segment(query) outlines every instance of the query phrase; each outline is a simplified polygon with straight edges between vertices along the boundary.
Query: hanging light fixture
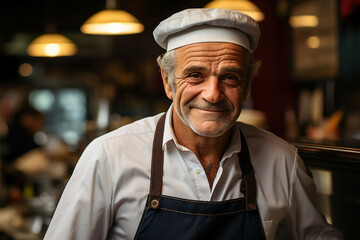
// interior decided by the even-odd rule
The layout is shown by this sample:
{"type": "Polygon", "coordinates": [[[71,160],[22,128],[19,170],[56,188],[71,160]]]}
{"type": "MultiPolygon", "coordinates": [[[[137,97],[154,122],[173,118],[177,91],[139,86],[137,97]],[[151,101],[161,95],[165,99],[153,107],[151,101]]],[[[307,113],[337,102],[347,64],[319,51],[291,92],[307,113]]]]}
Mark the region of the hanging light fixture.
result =
{"type": "MultiPolygon", "coordinates": [[[[49,57],[68,56],[75,55],[77,51],[77,46],[68,38],[60,34],[56,33],[47,33],[42,35],[41,35],[33,40],[27,48],[27,52],[30,56],[39,57],[49,57]]],[[[53,25],[47,24],[47,32],[55,32],[54,29],[55,29],[53,25]]]]}
{"type": "Polygon", "coordinates": [[[115,0],[106,0],[106,9],[99,12],[90,17],[80,28],[81,32],[87,34],[110,35],[119,35],[140,33],[144,30],[144,26],[134,16],[129,13],[125,11],[116,9],[116,4],[115,0]]]}
{"type": "Polygon", "coordinates": [[[262,12],[255,4],[248,0],[213,0],[203,7],[208,8],[213,8],[230,9],[244,13],[250,16],[255,20],[259,22],[264,20],[265,16],[262,12]]]}

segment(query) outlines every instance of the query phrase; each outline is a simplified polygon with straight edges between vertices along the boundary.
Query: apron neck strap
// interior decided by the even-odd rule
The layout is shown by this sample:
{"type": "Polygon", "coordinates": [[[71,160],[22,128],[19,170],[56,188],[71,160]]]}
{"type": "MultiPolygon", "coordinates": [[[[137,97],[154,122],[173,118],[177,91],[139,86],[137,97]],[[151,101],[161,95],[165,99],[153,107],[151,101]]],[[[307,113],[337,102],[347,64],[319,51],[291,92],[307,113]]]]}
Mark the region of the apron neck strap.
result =
{"type": "Polygon", "coordinates": [[[155,209],[159,208],[160,202],[160,198],[162,193],[162,189],[163,181],[162,183],[163,175],[163,156],[162,145],[166,114],[163,114],[159,120],[156,127],[155,134],[153,142],[151,170],[150,189],[149,198],[148,203],[150,208],[155,209]]]}
{"type": "Polygon", "coordinates": [[[254,210],[257,208],[256,203],[256,184],[255,173],[251,163],[251,160],[246,140],[242,132],[240,130],[241,140],[241,151],[238,155],[239,163],[242,174],[242,178],[243,180],[241,185],[241,190],[244,194],[246,198],[246,209],[249,210],[254,210]]]}

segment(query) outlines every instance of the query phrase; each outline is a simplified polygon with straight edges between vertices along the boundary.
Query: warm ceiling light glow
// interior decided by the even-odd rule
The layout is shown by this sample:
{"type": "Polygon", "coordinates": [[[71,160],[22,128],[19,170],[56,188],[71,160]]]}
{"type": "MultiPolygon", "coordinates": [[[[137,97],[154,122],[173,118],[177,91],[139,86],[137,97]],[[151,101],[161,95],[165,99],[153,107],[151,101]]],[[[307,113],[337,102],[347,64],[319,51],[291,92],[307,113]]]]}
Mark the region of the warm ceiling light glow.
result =
{"type": "Polygon", "coordinates": [[[132,34],[143,32],[144,27],[134,16],[127,12],[122,10],[106,9],[108,10],[103,10],[95,14],[88,19],[81,27],[81,32],[88,34],[113,35],[132,34]]]}
{"type": "Polygon", "coordinates": [[[310,48],[315,49],[320,47],[320,38],[317,36],[310,36],[312,37],[308,37],[306,41],[307,46],[310,48]]]}
{"type": "Polygon", "coordinates": [[[316,27],[318,24],[318,17],[314,15],[300,15],[298,16],[294,16],[290,17],[289,24],[290,22],[291,27],[295,28],[304,27],[316,27]]]}
{"type": "Polygon", "coordinates": [[[44,48],[46,55],[51,56],[55,56],[59,55],[60,51],[60,48],[58,44],[50,43],[52,44],[46,44],[44,48]]]}
{"type": "Polygon", "coordinates": [[[205,4],[205,8],[213,8],[230,9],[238,11],[246,14],[250,16],[255,20],[259,22],[264,20],[265,16],[262,12],[255,4],[248,0],[215,0],[213,1],[212,1],[206,5],[205,4]]]}
{"type": "Polygon", "coordinates": [[[24,77],[28,77],[33,73],[33,69],[32,65],[31,65],[28,63],[24,63],[20,65],[19,70],[18,70],[20,75],[24,77]]]}
{"type": "Polygon", "coordinates": [[[59,34],[45,34],[38,37],[34,40],[30,44],[27,49],[27,51],[30,56],[41,57],[50,57],[65,56],[69,56],[73,55],[77,52],[77,48],[75,44],[71,40],[64,36],[59,34]]]}

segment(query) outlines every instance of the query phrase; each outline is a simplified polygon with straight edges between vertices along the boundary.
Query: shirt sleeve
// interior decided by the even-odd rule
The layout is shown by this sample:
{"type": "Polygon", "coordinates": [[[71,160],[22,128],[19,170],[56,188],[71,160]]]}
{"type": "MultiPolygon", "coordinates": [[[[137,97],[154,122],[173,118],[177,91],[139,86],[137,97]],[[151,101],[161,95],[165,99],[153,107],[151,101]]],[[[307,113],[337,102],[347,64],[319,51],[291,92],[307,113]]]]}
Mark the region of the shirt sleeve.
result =
{"type": "Polygon", "coordinates": [[[289,210],[283,221],[279,224],[282,225],[276,235],[276,239],[301,239],[334,240],[343,239],[342,234],[334,227],[327,223],[325,219],[316,208],[314,204],[314,200],[316,195],[316,186],[312,179],[308,173],[308,170],[305,166],[302,160],[297,153],[291,175],[291,185],[289,200],[289,210]]]}
{"type": "Polygon", "coordinates": [[[111,226],[112,218],[113,180],[112,180],[111,167],[105,153],[104,149],[101,144],[95,140],[85,150],[80,158],[68,183],[64,190],[44,239],[49,240],[57,239],[76,240],[80,239],[97,240],[106,239],[107,234],[111,226]]]}

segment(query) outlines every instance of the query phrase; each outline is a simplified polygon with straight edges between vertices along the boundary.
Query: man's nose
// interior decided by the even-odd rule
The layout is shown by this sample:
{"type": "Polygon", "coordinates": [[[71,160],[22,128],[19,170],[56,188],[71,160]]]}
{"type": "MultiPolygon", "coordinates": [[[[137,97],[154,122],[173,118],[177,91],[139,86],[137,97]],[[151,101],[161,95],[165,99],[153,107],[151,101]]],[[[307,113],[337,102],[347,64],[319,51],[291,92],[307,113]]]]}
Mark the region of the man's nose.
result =
{"type": "Polygon", "coordinates": [[[202,92],[202,97],[207,101],[210,103],[216,103],[222,100],[224,96],[223,90],[223,86],[221,86],[221,84],[218,78],[214,76],[212,76],[205,82],[203,91],[202,92]]]}

